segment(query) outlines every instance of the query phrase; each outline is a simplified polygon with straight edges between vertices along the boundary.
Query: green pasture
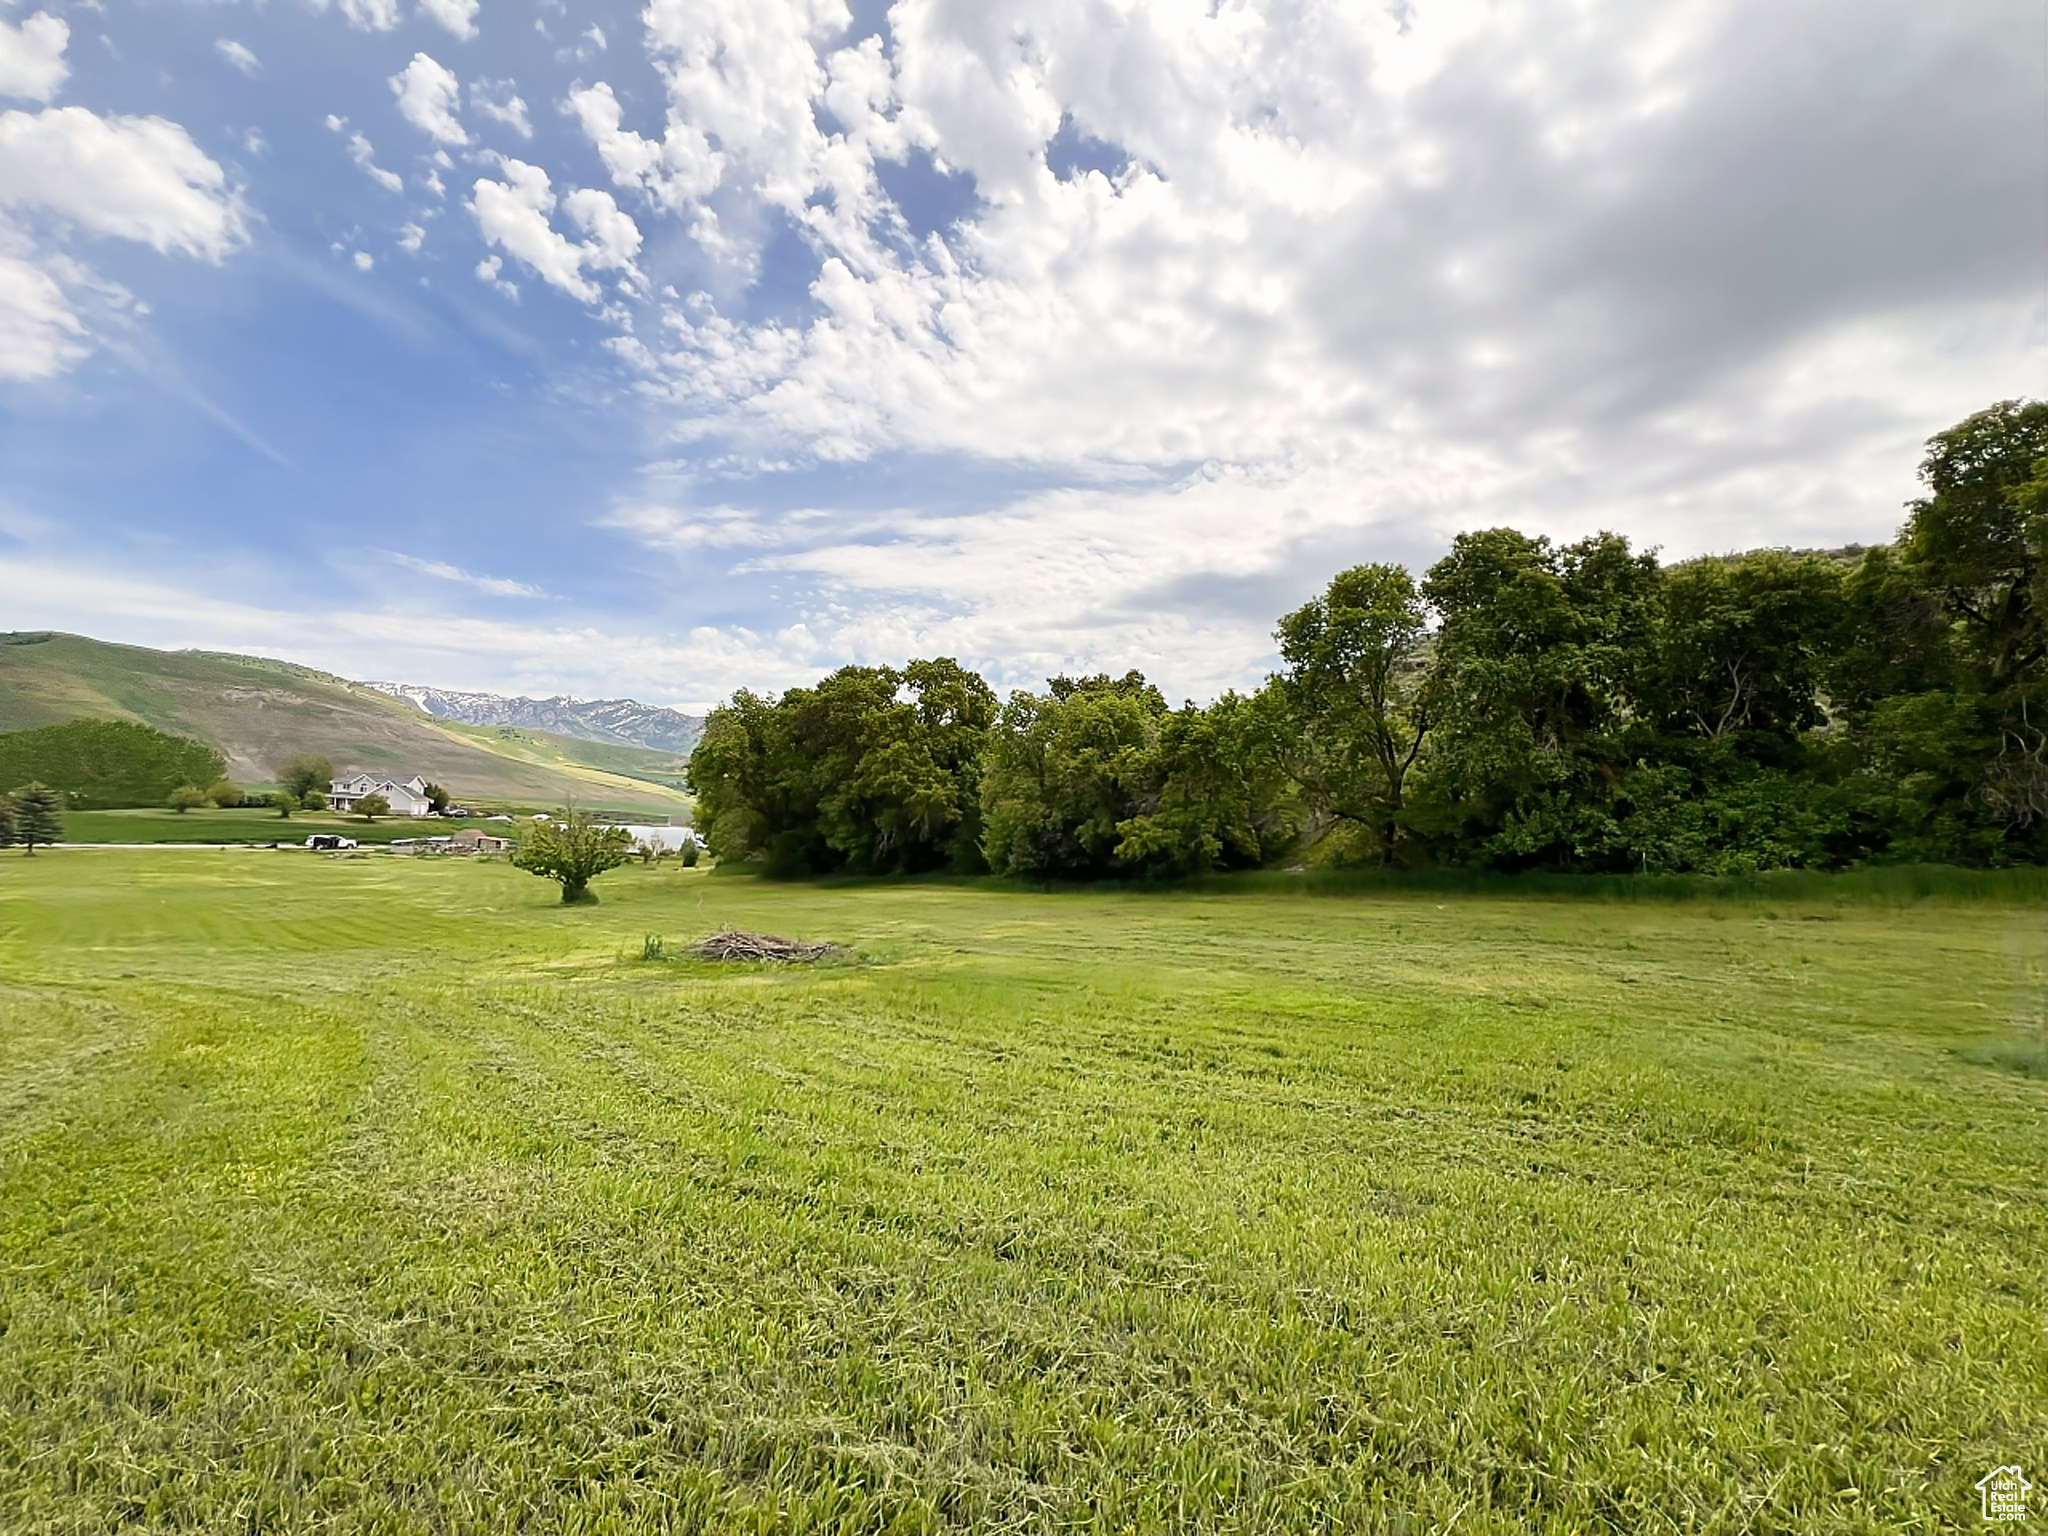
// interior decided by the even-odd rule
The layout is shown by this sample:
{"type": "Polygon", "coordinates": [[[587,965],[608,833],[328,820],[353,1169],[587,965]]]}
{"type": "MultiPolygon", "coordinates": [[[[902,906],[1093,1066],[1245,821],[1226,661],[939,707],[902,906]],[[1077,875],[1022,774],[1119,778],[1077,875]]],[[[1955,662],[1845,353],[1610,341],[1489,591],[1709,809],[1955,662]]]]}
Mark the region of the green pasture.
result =
{"type": "Polygon", "coordinates": [[[2048,1062],[2038,1021],[2048,942],[2041,905],[1907,899],[1847,883],[1776,898],[1581,901],[1551,894],[1250,888],[1040,895],[945,883],[795,888],[659,864],[608,873],[585,909],[501,861],[61,849],[0,862],[0,1531],[635,1532],[1912,1532],[1979,1528],[1974,1481],[2002,1463],[2048,1472],[2048,1062]],[[809,969],[718,968],[673,956],[722,924],[843,943],[848,955],[809,969]]]}
{"type": "Polygon", "coordinates": [[[205,807],[182,812],[151,808],[63,812],[66,843],[269,843],[275,841],[299,843],[314,833],[338,833],[366,844],[451,833],[471,824],[492,832],[503,831],[503,823],[382,817],[373,822],[329,812],[295,811],[286,819],[272,809],[205,807]]]}

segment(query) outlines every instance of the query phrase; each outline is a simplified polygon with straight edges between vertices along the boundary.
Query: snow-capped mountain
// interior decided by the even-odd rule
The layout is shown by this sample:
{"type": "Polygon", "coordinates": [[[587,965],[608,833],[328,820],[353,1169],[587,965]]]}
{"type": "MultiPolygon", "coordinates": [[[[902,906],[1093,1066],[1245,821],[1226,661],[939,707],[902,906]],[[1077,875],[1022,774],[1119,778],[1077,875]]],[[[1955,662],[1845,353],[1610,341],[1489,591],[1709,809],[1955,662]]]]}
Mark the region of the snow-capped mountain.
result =
{"type": "Polygon", "coordinates": [[[540,700],[451,690],[411,684],[373,681],[364,685],[410,703],[432,715],[474,725],[523,727],[592,741],[686,754],[693,748],[703,729],[703,719],[666,707],[644,705],[632,700],[583,700],[567,695],[540,700]]]}

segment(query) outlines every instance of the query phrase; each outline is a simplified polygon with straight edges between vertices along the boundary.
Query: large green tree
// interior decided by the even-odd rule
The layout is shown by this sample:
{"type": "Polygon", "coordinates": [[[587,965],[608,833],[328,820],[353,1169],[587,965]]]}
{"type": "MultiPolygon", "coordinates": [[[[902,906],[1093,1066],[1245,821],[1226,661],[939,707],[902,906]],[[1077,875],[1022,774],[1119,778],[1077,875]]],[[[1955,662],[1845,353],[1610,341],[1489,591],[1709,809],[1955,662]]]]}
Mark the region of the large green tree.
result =
{"type": "Polygon", "coordinates": [[[1821,695],[1822,680],[1838,646],[1843,605],[1843,567],[1824,557],[1765,550],[1730,559],[1698,559],[1667,570],[1653,663],[1645,670],[1641,706],[1653,725],[1665,732],[1717,740],[1749,733],[1788,736],[1816,727],[1827,718],[1821,695]]]}
{"type": "Polygon", "coordinates": [[[333,765],[327,757],[306,753],[297,753],[287,757],[277,768],[277,778],[281,789],[295,797],[297,804],[310,806],[314,795],[324,796],[334,777],[333,765]]]}
{"type": "Polygon", "coordinates": [[[871,874],[979,866],[977,830],[982,748],[997,707],[983,679],[947,658],[911,662],[903,668],[850,666],[773,701],[745,691],[712,713],[690,762],[689,780],[698,800],[698,822],[720,858],[760,857],[777,874],[820,873],[842,869],[871,874]]]}
{"type": "Polygon", "coordinates": [[[1258,699],[1228,693],[1207,708],[1188,703],[1160,718],[1149,770],[1135,776],[1137,814],[1116,823],[1120,839],[1112,853],[1119,869],[1148,877],[1169,877],[1259,866],[1294,845],[1300,830],[1299,802],[1269,715],[1258,699]]]}
{"type": "Polygon", "coordinates": [[[1920,580],[1938,596],[1957,627],[1986,692],[2035,686],[2048,646],[2041,589],[2048,542],[2048,402],[2004,401],[1976,414],[1932,439],[1919,473],[1930,494],[1913,503],[1903,542],[1905,554],[1920,580]]]}
{"type": "Polygon", "coordinates": [[[1281,619],[1276,632],[1285,669],[1273,682],[1271,697],[1276,746],[1322,828],[1347,821],[1365,830],[1382,862],[1392,855],[1400,835],[1407,780],[1424,748],[1434,707],[1424,646],[1427,617],[1413,578],[1401,567],[1380,564],[1355,567],[1335,576],[1324,593],[1281,619]]]}
{"type": "Polygon", "coordinates": [[[1161,777],[1157,746],[1162,723],[1168,712],[1163,696],[1135,670],[1120,677],[1053,678],[1045,693],[1013,692],[992,733],[982,784],[985,849],[990,867],[999,873],[1034,879],[1096,879],[1133,873],[1119,861],[1118,850],[1130,834],[1125,826],[1156,810],[1161,777]]]}
{"type": "Polygon", "coordinates": [[[1603,868],[1622,863],[1611,804],[1629,757],[1623,738],[1654,651],[1665,580],[1652,552],[1633,552],[1621,536],[1606,532],[1562,547],[1508,528],[1461,535],[1424,581],[1423,595],[1438,614],[1431,692],[1435,737],[1427,767],[1430,803],[1425,821],[1441,855],[1505,867],[1603,868]]]}

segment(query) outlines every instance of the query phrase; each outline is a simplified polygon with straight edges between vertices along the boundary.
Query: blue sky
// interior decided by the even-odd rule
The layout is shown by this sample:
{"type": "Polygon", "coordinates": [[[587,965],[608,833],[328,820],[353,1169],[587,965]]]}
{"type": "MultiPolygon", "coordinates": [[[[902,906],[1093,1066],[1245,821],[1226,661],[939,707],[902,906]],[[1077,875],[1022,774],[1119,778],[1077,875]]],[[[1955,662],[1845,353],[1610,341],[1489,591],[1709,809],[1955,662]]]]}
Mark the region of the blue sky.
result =
{"type": "Polygon", "coordinates": [[[1012,685],[1058,670],[1141,667],[1179,695],[1254,683],[1270,661],[1271,620],[1354,560],[1429,561],[1459,529],[1505,522],[1565,537],[1611,526],[1670,554],[1888,538],[1926,435],[1995,398],[2045,392],[2044,13],[2034,0],[1829,4],[1036,3],[657,0],[645,7],[461,0],[67,5],[0,4],[0,568],[11,627],[59,627],[139,643],[264,651],[368,678],[693,705],[808,680],[837,663],[950,653],[1012,685]]]}

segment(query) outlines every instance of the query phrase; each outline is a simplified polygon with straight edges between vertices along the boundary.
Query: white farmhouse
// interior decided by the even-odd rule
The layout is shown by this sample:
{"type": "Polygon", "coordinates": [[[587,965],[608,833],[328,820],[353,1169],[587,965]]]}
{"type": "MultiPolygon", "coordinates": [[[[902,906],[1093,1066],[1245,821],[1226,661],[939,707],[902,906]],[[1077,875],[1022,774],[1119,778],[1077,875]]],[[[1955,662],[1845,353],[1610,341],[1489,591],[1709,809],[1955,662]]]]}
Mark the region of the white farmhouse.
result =
{"type": "Polygon", "coordinates": [[[328,798],[332,808],[345,814],[353,810],[357,802],[370,795],[380,795],[387,801],[390,815],[416,817],[429,815],[432,809],[425,781],[417,775],[403,782],[366,773],[358,773],[348,778],[332,780],[328,798]]]}

